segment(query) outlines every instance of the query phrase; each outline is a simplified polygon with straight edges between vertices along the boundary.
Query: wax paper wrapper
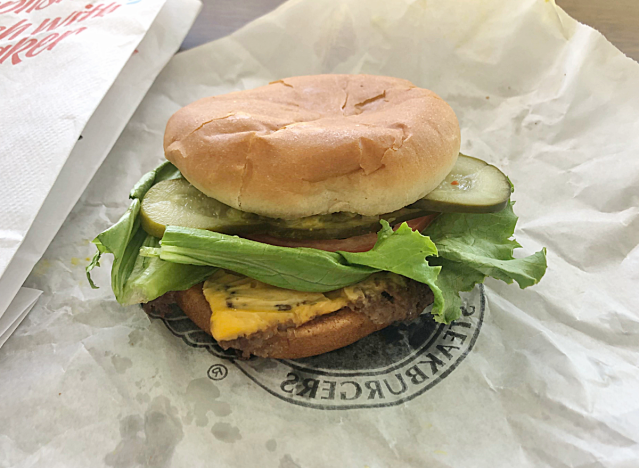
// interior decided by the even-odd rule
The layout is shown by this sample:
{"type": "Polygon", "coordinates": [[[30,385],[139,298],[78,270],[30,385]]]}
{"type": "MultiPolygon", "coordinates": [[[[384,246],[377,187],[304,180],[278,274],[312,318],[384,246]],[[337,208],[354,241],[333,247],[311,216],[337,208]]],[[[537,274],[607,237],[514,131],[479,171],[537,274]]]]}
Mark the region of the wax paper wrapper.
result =
{"type": "Polygon", "coordinates": [[[0,346],[32,301],[24,301],[28,297],[35,300],[33,292],[22,291],[19,298],[15,294],[49,244],[113,145],[158,73],[178,48],[201,6],[198,0],[179,2],[174,0],[166,7],[164,1],[148,2],[142,8],[133,1],[90,4],[71,1],[59,2],[18,1],[0,3],[0,95],[3,111],[0,120],[5,138],[0,162],[2,182],[0,186],[0,211],[3,221],[0,231],[0,346]]]}
{"type": "Polygon", "coordinates": [[[639,144],[639,65],[623,55],[595,31],[572,20],[550,0],[405,1],[307,0],[290,2],[229,37],[176,56],[164,70],[26,285],[44,290],[43,298],[0,351],[0,450],[3,466],[176,466],[361,467],[636,466],[639,455],[639,319],[637,315],[639,144]],[[462,125],[463,152],[499,165],[515,184],[516,209],[521,219],[516,235],[525,256],[547,245],[549,270],[539,285],[523,290],[491,280],[464,296],[463,316],[451,325],[437,325],[426,314],[415,324],[391,327],[341,351],[302,360],[233,360],[177,311],[149,319],[137,306],[122,308],[111,298],[107,260],[93,278],[103,287],[95,292],[86,285],[82,260],[94,253],[87,241],[123,214],[131,186],[162,159],[162,134],[167,119],[175,110],[199,97],[257,86],[285,76],[323,72],[393,74],[435,91],[452,105],[462,125]]]}

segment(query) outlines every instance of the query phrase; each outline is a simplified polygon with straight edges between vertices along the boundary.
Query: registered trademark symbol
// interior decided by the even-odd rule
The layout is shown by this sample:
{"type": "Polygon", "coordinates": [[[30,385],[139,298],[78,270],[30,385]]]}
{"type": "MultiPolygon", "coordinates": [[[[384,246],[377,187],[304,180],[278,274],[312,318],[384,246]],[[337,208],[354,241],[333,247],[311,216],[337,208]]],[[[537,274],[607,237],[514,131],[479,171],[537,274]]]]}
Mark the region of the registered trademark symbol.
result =
{"type": "Polygon", "coordinates": [[[468,316],[472,316],[475,312],[475,306],[471,305],[467,307],[466,306],[462,306],[461,309],[463,316],[468,317],[468,316]]]}
{"type": "Polygon", "coordinates": [[[215,364],[209,368],[207,373],[209,378],[216,381],[223,380],[227,376],[228,372],[227,367],[222,364],[215,364]]]}

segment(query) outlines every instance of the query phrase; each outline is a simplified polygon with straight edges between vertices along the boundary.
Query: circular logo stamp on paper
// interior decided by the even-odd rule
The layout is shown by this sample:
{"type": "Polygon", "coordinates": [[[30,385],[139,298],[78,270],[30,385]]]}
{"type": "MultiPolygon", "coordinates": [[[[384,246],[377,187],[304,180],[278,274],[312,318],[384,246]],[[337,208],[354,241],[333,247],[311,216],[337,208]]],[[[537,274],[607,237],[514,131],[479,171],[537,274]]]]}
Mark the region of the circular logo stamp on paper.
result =
{"type": "MultiPolygon", "coordinates": [[[[257,385],[275,397],[292,404],[324,410],[382,407],[397,405],[421,395],[442,381],[459,365],[472,349],[480,332],[485,310],[484,289],[482,284],[469,293],[462,293],[463,304],[461,317],[450,325],[436,323],[430,314],[424,313],[413,323],[392,325],[347,347],[315,357],[293,360],[279,360],[255,358],[248,360],[237,360],[234,352],[222,350],[211,337],[199,329],[176,306],[171,314],[152,317],[161,319],[173,334],[180,337],[190,346],[206,348],[213,355],[228,360],[257,385]]],[[[217,364],[208,369],[209,378],[227,377],[217,366],[221,366],[228,372],[225,365],[217,364]]]]}
{"type": "Polygon", "coordinates": [[[225,365],[221,364],[215,364],[209,368],[207,374],[210,379],[216,381],[223,380],[228,374],[228,369],[225,365]]]}

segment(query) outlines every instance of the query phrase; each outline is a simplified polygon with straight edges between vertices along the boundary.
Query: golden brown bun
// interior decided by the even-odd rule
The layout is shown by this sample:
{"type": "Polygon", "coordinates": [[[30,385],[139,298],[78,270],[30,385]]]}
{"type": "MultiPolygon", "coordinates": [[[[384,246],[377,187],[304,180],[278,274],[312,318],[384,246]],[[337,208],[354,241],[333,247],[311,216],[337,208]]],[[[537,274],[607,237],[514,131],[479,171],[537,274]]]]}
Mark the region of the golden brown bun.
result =
{"type": "Polygon", "coordinates": [[[373,215],[391,212],[414,202],[433,190],[450,171],[456,160],[460,146],[459,124],[453,110],[433,92],[416,87],[407,80],[369,75],[317,75],[287,78],[259,88],[201,99],[179,110],[168,121],[164,141],[165,155],[194,186],[206,194],[236,208],[266,216],[290,219],[342,211],[373,215]]]}
{"type": "MultiPolygon", "coordinates": [[[[317,355],[338,349],[353,343],[364,337],[391,324],[375,324],[364,314],[355,312],[347,308],[343,308],[337,312],[319,317],[297,328],[291,328],[276,333],[265,341],[263,347],[251,349],[250,353],[263,357],[282,359],[293,359],[317,355]]],[[[191,320],[204,331],[211,335],[210,326],[211,309],[202,291],[202,285],[199,284],[186,291],[177,292],[175,298],[178,305],[191,320]]]]}

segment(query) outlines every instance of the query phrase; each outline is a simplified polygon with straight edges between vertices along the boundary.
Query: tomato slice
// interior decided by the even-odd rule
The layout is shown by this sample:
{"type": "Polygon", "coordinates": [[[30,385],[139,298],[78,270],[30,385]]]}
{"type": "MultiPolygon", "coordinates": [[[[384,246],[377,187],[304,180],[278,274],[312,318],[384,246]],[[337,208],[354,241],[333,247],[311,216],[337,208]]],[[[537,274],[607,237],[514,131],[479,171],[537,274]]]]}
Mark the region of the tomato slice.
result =
{"type": "MultiPolygon", "coordinates": [[[[364,252],[370,250],[375,244],[377,240],[377,233],[368,234],[342,239],[310,240],[288,239],[271,236],[266,234],[262,235],[248,235],[243,237],[256,241],[273,245],[285,247],[304,247],[317,249],[332,252],[338,251],[355,252],[364,252]]],[[[406,221],[409,227],[413,230],[422,231],[438,216],[434,214],[406,221]]],[[[397,229],[398,225],[393,228],[397,229]]]]}

